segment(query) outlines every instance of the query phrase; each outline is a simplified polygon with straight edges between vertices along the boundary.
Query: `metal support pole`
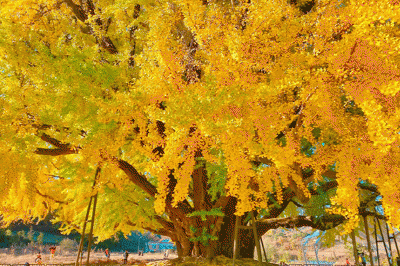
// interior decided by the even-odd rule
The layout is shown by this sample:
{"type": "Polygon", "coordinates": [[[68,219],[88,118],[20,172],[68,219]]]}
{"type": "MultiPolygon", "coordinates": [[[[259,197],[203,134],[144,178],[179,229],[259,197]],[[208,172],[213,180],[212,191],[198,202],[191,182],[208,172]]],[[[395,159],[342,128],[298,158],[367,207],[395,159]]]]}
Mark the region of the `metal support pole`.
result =
{"type": "Polygon", "coordinates": [[[377,257],[378,261],[378,266],[380,266],[379,250],[377,235],[376,220],[375,218],[374,221],[374,232],[376,244],[377,257]]]}
{"type": "Polygon", "coordinates": [[[391,255],[390,255],[386,246],[386,245],[383,232],[381,228],[379,220],[376,218],[379,228],[382,238],[382,241],[384,245],[385,251],[387,255],[389,263],[389,265],[392,265],[392,260],[391,255]]]}
{"type": "Polygon", "coordinates": [[[254,216],[253,211],[251,211],[251,215],[253,231],[255,242],[257,250],[258,259],[259,263],[257,264],[261,265],[263,264],[262,261],[262,257],[260,245],[256,228],[256,224],[254,216]]]}
{"type": "MultiPolygon", "coordinates": [[[[95,210],[97,202],[97,193],[95,196],[91,196],[90,198],[88,207],[84,222],[81,239],[77,257],[75,265],[78,266],[79,264],[82,265],[83,255],[83,245],[87,223],[91,221],[91,227],[89,235],[89,244],[87,260],[87,265],[89,262],[89,258],[91,242],[93,231],[94,220],[95,210]],[[94,204],[92,214],[92,218],[90,221],[88,220],[91,208],[92,202],[94,199],[94,204]]],[[[101,168],[101,163],[99,163],[98,167],[97,167],[93,184],[92,189],[95,187],[98,178],[100,174],[101,168]]]]}
{"type": "Polygon", "coordinates": [[[82,257],[81,255],[83,251],[83,245],[85,234],[85,233],[87,222],[89,215],[91,206],[92,198],[92,196],[89,201],[89,203],[87,211],[85,218],[85,219],[82,232],[81,239],[78,251],[78,253],[75,265],[78,266],[80,262],[81,264],[82,262],[82,257]],[[81,259],[80,261],[78,260],[81,259]]]}
{"type": "Polygon", "coordinates": [[[370,237],[369,232],[367,218],[367,216],[363,216],[365,232],[367,240],[368,251],[370,256],[370,260],[371,266],[374,266],[373,257],[371,249],[370,237]]]}
{"type": "Polygon", "coordinates": [[[316,241],[315,245],[314,243],[314,248],[316,256],[317,264],[320,265],[319,259],[318,256],[318,243],[320,243],[316,241]]]}
{"type": "MultiPolygon", "coordinates": [[[[392,258],[393,260],[393,254],[391,246],[391,239],[395,240],[394,241],[397,253],[398,258],[400,256],[399,251],[399,250],[396,239],[394,230],[393,232],[393,236],[391,237],[390,238],[389,231],[389,227],[387,223],[386,222],[387,236],[388,234],[389,246],[392,258]]],[[[394,264],[394,261],[393,262],[394,264]]]]}
{"type": "Polygon", "coordinates": [[[238,244],[239,240],[238,237],[239,223],[239,219],[240,219],[237,215],[236,217],[235,223],[234,236],[234,242],[233,259],[233,266],[235,266],[235,262],[237,255],[237,249],[239,242],[238,244]]]}
{"type": "Polygon", "coordinates": [[[359,266],[358,256],[357,251],[356,242],[354,229],[351,233],[351,237],[353,246],[353,253],[355,260],[355,265],[358,266],[359,266]]]}
{"type": "Polygon", "coordinates": [[[260,239],[264,254],[265,258],[265,260],[268,264],[268,260],[264,245],[263,242],[262,237],[262,235],[260,239]]]}
{"type": "Polygon", "coordinates": [[[302,247],[303,255],[304,259],[304,263],[307,264],[308,263],[306,250],[305,243],[302,247]]]}
{"type": "MultiPolygon", "coordinates": [[[[399,249],[397,243],[396,239],[395,232],[393,232],[393,237],[397,252],[398,257],[400,257],[399,249]]],[[[398,266],[400,266],[399,264],[398,266]]]]}
{"type": "Polygon", "coordinates": [[[392,249],[391,246],[391,238],[389,234],[389,228],[387,222],[385,222],[386,226],[388,241],[390,254],[392,264],[391,262],[391,266],[392,265],[394,264],[393,255],[392,249]]]}
{"type": "Polygon", "coordinates": [[[86,265],[89,265],[89,262],[91,247],[92,238],[93,234],[93,230],[95,218],[95,212],[97,203],[97,199],[98,195],[96,194],[94,197],[93,212],[92,210],[91,226],[89,236],[88,248],[87,255],[87,260],[86,265]]]}

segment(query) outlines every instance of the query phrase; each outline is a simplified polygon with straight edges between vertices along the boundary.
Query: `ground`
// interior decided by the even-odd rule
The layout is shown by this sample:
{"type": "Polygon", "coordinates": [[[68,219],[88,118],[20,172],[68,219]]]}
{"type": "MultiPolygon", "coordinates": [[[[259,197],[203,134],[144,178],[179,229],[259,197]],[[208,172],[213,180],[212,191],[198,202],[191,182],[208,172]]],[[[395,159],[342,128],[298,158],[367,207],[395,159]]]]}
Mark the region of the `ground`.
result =
{"type": "MultiPolygon", "coordinates": [[[[302,242],[304,236],[311,233],[311,229],[289,230],[284,231],[280,230],[272,230],[262,237],[270,262],[278,263],[283,260],[289,263],[303,263],[302,242]]],[[[217,257],[212,264],[202,259],[188,258],[183,261],[177,262],[177,254],[170,254],[167,260],[164,259],[163,253],[148,253],[141,257],[136,254],[129,254],[128,264],[132,265],[178,265],[182,266],[195,265],[232,265],[232,260],[222,257],[217,257]]],[[[346,244],[341,241],[336,241],[335,246],[328,248],[324,247],[320,247],[318,255],[320,261],[333,262],[337,265],[344,265],[347,256],[353,265],[354,260],[350,243],[346,244]]],[[[36,256],[35,254],[25,255],[9,255],[5,249],[0,250],[0,264],[24,264],[25,262],[34,263],[36,256]]],[[[56,252],[54,263],[74,263],[76,259],[76,253],[71,253],[63,252],[63,256],[56,252]]],[[[309,261],[315,261],[314,239],[307,245],[306,252],[306,256],[309,261]]],[[[104,263],[106,262],[104,253],[100,252],[91,253],[91,263],[100,262],[104,263]]],[[[112,252],[110,260],[111,264],[122,264],[123,257],[123,253],[112,252]]],[[[386,255],[382,244],[379,248],[380,253],[381,263],[386,261],[386,255]]],[[[361,244],[366,254],[366,242],[364,238],[357,238],[357,243],[361,244]]],[[[237,265],[257,265],[252,260],[235,263],[237,265]]],[[[43,263],[49,263],[50,254],[43,254],[43,263]]],[[[392,249],[397,255],[393,244],[392,249]]],[[[86,261],[84,256],[84,263],[86,261]]]]}
{"type": "MultiPolygon", "coordinates": [[[[140,260],[145,265],[155,264],[155,262],[159,262],[164,259],[164,253],[147,253],[142,256],[138,256],[137,254],[130,254],[128,258],[129,264],[138,265],[140,264],[140,260]]],[[[36,254],[22,255],[17,256],[2,253],[1,255],[0,264],[23,264],[27,262],[32,264],[35,262],[36,254]]],[[[56,254],[54,259],[51,263],[50,258],[50,254],[43,254],[42,257],[43,264],[52,263],[61,263],[66,264],[71,263],[75,263],[76,258],[76,254],[60,255],[56,254]]],[[[106,262],[104,253],[97,252],[95,253],[91,253],[90,258],[90,263],[101,262],[106,262]]],[[[121,252],[117,253],[112,251],[110,258],[110,262],[116,262],[122,264],[123,260],[123,253],[121,252]]],[[[173,254],[168,255],[168,260],[177,258],[177,255],[173,254]]],[[[86,262],[86,256],[83,257],[83,262],[86,262]]]]}

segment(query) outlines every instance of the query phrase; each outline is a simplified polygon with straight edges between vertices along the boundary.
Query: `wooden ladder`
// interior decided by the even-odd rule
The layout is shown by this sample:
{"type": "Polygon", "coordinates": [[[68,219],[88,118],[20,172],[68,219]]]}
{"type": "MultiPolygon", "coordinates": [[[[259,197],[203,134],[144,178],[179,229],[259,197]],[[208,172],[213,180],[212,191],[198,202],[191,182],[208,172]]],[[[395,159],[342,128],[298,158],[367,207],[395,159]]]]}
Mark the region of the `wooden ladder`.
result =
{"type": "Polygon", "coordinates": [[[234,233],[234,247],[233,262],[233,266],[235,266],[235,262],[237,255],[237,249],[239,245],[238,233],[240,229],[252,229],[253,231],[255,243],[257,251],[258,259],[258,263],[259,265],[268,265],[268,262],[265,250],[261,237],[259,241],[258,235],[256,229],[256,224],[253,211],[250,212],[251,218],[251,225],[249,226],[244,225],[240,225],[240,219],[242,219],[238,216],[236,216],[235,226],[234,233]],[[262,244],[265,258],[267,262],[266,264],[262,263],[262,257],[260,243],[262,244]]]}

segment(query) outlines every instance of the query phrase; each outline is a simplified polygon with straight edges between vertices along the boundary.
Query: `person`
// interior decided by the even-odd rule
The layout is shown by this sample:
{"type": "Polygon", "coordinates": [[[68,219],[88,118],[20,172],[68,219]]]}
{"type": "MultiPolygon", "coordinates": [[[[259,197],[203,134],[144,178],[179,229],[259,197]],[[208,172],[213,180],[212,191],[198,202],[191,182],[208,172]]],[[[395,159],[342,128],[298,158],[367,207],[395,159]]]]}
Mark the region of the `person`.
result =
{"type": "Polygon", "coordinates": [[[361,256],[362,264],[364,266],[366,266],[366,259],[363,252],[362,254],[361,252],[361,256]]]}
{"type": "Polygon", "coordinates": [[[362,260],[361,253],[358,253],[358,264],[361,266],[362,264],[362,260]]]}
{"type": "Polygon", "coordinates": [[[349,266],[350,266],[350,263],[347,257],[346,260],[346,265],[349,266]]]}
{"type": "Polygon", "coordinates": [[[35,259],[35,263],[41,265],[42,264],[42,260],[40,252],[40,250],[37,255],[37,258],[35,259]]]}
{"type": "Polygon", "coordinates": [[[111,258],[110,257],[110,252],[108,248],[106,248],[105,253],[107,259],[111,258]]]}
{"type": "Polygon", "coordinates": [[[165,256],[167,258],[169,254],[169,250],[165,250],[164,254],[164,258],[165,256]]]}
{"type": "Polygon", "coordinates": [[[129,253],[127,249],[124,254],[124,264],[128,264],[127,263],[129,253]]]}
{"type": "Polygon", "coordinates": [[[49,248],[51,254],[50,259],[52,261],[53,261],[56,249],[57,248],[53,246],[49,248]]]}

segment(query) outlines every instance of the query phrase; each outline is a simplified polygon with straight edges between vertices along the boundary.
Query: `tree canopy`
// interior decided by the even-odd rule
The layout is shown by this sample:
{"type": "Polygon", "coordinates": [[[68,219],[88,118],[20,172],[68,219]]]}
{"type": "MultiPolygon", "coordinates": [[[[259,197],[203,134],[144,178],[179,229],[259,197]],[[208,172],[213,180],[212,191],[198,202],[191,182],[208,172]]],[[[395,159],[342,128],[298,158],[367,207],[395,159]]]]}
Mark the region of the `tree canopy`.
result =
{"type": "MultiPolygon", "coordinates": [[[[360,211],[366,213],[365,190],[373,196],[381,195],[386,219],[396,227],[400,227],[400,193],[396,185],[400,183],[399,166],[400,82],[398,42],[400,10],[398,1],[319,0],[315,1],[249,0],[173,0],[169,1],[145,0],[50,0],[0,0],[0,103],[0,151],[2,155],[0,209],[4,223],[18,220],[31,221],[52,212],[64,223],[65,233],[80,229],[90,196],[99,193],[99,198],[95,233],[101,241],[120,230],[126,232],[137,229],[145,229],[172,237],[187,255],[200,239],[198,228],[205,227],[211,236],[227,224],[227,213],[241,215],[253,209],[263,214],[265,227],[280,215],[290,202],[320,206],[339,222],[345,221],[345,232],[349,232],[358,224],[360,211]],[[324,205],[312,200],[318,195],[324,205]]],[[[318,228],[316,216],[286,217],[318,228]]]]}

